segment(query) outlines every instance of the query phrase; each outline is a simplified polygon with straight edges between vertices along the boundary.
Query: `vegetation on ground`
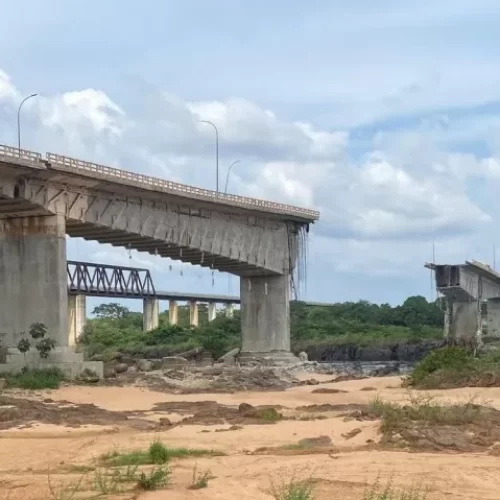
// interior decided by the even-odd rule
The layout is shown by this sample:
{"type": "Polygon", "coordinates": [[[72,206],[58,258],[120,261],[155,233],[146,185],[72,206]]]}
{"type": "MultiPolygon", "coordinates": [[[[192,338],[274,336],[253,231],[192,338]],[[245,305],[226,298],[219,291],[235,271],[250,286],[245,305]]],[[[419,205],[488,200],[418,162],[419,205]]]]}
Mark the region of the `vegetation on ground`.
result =
{"type": "Polygon", "coordinates": [[[196,465],[193,469],[192,482],[188,489],[192,490],[196,490],[201,489],[208,487],[209,480],[215,479],[215,477],[210,470],[198,471],[196,465]]]}
{"type": "Polygon", "coordinates": [[[496,352],[475,356],[473,352],[463,347],[451,346],[433,351],[418,363],[404,381],[406,386],[423,389],[442,389],[467,386],[471,387],[500,386],[500,354],[496,352]]]}
{"type": "MultiPolygon", "coordinates": [[[[438,302],[430,304],[424,297],[416,296],[407,299],[402,305],[393,307],[388,304],[377,305],[364,301],[339,303],[327,306],[309,306],[302,302],[292,302],[291,307],[291,334],[295,351],[306,350],[315,346],[365,346],[391,344],[403,342],[412,343],[442,338],[443,312],[438,302]]],[[[168,321],[168,311],[161,312],[158,329],[146,333],[142,331],[142,315],[118,304],[111,303],[98,305],[93,312],[95,317],[88,321],[80,341],[88,355],[111,355],[117,352],[137,357],[159,358],[176,354],[200,346],[217,358],[241,344],[239,311],[235,311],[232,318],[225,317],[222,310],[214,322],[208,323],[207,305],[199,305],[199,328],[189,327],[189,310],[187,306],[179,307],[179,325],[170,325],[168,321]]]]}
{"type": "Polygon", "coordinates": [[[6,380],[8,388],[17,388],[29,390],[57,389],[64,380],[64,374],[56,368],[44,368],[40,369],[25,369],[18,373],[12,374],[10,373],[0,374],[0,378],[4,378],[6,380]]]}
{"type": "Polygon", "coordinates": [[[140,451],[122,452],[114,451],[110,453],[106,454],[101,457],[101,462],[106,465],[118,467],[138,465],[159,465],[167,463],[173,458],[189,458],[207,456],[221,456],[225,454],[212,450],[181,448],[170,448],[158,441],[152,442],[147,450],[140,451]]]}

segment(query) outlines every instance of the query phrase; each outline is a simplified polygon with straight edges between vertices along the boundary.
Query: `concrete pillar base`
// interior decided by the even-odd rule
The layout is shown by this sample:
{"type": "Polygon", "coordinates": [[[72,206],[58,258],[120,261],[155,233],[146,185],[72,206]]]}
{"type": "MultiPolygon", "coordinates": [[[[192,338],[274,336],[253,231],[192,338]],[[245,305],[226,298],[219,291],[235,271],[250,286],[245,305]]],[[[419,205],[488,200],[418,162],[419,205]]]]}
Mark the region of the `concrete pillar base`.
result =
{"type": "Polygon", "coordinates": [[[242,277],[240,281],[241,313],[242,347],[241,352],[248,356],[272,356],[283,357],[280,353],[290,353],[287,357],[291,356],[290,349],[290,315],[289,294],[290,284],[288,275],[280,276],[242,277]]]}
{"type": "Polygon", "coordinates": [[[148,332],[158,328],[159,324],[159,300],[154,298],[144,298],[143,301],[143,331],[148,332]]]}
{"type": "Polygon", "coordinates": [[[285,364],[296,364],[300,363],[299,358],[289,351],[276,351],[272,352],[243,352],[240,354],[239,361],[241,365],[253,363],[258,363],[266,365],[285,364]]]}
{"type": "Polygon", "coordinates": [[[173,300],[169,300],[169,307],[168,311],[169,315],[169,323],[172,325],[177,325],[178,323],[178,306],[177,301],[173,300]]]}
{"type": "Polygon", "coordinates": [[[86,295],[68,295],[68,309],[69,331],[69,340],[68,342],[69,346],[75,346],[77,343],[79,338],[83,333],[86,322],[86,295]]]}
{"type": "Polygon", "coordinates": [[[0,302],[0,332],[7,334],[2,343],[8,347],[16,346],[19,340],[18,333],[28,332],[32,323],[43,323],[46,327],[49,335],[60,346],[67,346],[69,341],[68,328],[68,300],[65,219],[64,215],[50,215],[0,219],[0,278],[2,290],[0,302]]]}

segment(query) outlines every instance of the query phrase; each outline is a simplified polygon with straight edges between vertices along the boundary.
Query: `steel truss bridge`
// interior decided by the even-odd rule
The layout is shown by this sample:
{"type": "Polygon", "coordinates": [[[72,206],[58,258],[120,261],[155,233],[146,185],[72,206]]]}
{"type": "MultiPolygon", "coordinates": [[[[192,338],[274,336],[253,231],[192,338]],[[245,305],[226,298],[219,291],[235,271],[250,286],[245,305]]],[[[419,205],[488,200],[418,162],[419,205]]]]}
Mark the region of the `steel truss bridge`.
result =
{"type": "MultiPolygon", "coordinates": [[[[156,291],[149,269],[67,260],[68,293],[72,295],[82,295],[100,297],[110,297],[135,299],[154,298],[161,300],[168,300],[206,302],[211,302],[227,304],[239,304],[241,299],[237,296],[209,294],[184,293],[167,291],[156,291]]],[[[327,306],[332,304],[316,302],[307,302],[308,305],[327,306]]]]}

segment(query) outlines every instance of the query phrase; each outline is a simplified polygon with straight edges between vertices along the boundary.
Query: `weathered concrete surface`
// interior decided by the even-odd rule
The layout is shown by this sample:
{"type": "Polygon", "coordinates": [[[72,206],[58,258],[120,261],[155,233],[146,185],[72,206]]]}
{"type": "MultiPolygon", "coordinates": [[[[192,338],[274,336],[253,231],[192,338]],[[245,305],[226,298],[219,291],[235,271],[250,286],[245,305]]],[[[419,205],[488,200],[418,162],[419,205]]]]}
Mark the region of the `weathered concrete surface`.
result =
{"type": "Polygon", "coordinates": [[[178,323],[178,305],[177,301],[173,300],[170,300],[169,303],[169,310],[168,308],[169,314],[169,323],[172,325],[177,325],[178,323]]]}
{"type": "Polygon", "coordinates": [[[68,346],[68,311],[65,219],[62,215],[50,215],[0,219],[0,279],[1,289],[0,312],[0,332],[6,333],[5,346],[16,346],[18,341],[17,333],[29,331],[30,325],[36,322],[41,322],[47,327],[49,335],[61,346],[68,346]]]}
{"type": "Polygon", "coordinates": [[[215,320],[217,315],[217,304],[214,302],[209,302],[208,307],[208,321],[211,322],[215,320]]]}
{"type": "Polygon", "coordinates": [[[232,304],[226,304],[225,311],[225,313],[228,318],[232,318],[234,314],[234,305],[232,304]]]}
{"type": "Polygon", "coordinates": [[[255,355],[284,352],[290,352],[290,307],[289,302],[290,280],[288,274],[281,276],[276,276],[241,278],[240,285],[241,308],[242,344],[242,357],[255,355]]]}
{"type": "Polygon", "coordinates": [[[496,299],[492,299],[487,301],[487,330],[488,336],[496,337],[500,337],[500,300],[496,299]]]}
{"type": "Polygon", "coordinates": [[[478,328],[478,321],[480,321],[480,315],[478,318],[478,310],[477,303],[473,302],[455,302],[453,304],[451,321],[450,326],[450,338],[456,340],[474,339],[476,336],[478,328]]]}
{"type": "Polygon", "coordinates": [[[190,309],[190,326],[192,326],[197,327],[199,323],[199,313],[198,304],[196,301],[192,301],[189,303],[190,309]]]}
{"type": "Polygon", "coordinates": [[[159,300],[155,298],[144,298],[143,301],[143,328],[144,332],[148,332],[158,328],[159,324],[159,300]]]}
{"type": "Polygon", "coordinates": [[[69,331],[69,335],[68,346],[75,346],[79,338],[83,333],[87,318],[86,313],[86,295],[68,295],[68,309],[69,331]]]}

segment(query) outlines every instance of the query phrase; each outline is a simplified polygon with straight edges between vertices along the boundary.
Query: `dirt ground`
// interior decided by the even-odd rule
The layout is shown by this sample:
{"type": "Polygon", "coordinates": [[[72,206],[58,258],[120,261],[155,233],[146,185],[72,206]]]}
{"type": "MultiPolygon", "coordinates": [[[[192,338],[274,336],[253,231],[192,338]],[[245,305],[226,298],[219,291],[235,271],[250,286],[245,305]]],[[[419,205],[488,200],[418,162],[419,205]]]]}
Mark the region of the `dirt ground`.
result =
{"type": "MultiPolygon", "coordinates": [[[[5,391],[0,398],[0,500],[35,500],[81,498],[62,493],[64,484],[73,484],[81,478],[86,466],[91,466],[101,455],[114,451],[146,449],[153,440],[160,440],[168,446],[216,450],[226,455],[200,458],[175,459],[171,462],[172,482],[168,490],[148,492],[133,497],[142,499],[244,500],[273,499],[269,493],[270,485],[290,478],[314,480],[317,500],[346,499],[362,499],[368,484],[390,481],[397,486],[425,485],[429,499],[457,498],[475,500],[500,498],[500,458],[491,453],[412,452],[385,449],[380,445],[379,421],[346,418],[346,414],[378,397],[387,401],[404,402],[416,396],[402,387],[398,376],[322,384],[318,386],[304,385],[276,392],[237,392],[229,394],[171,394],[156,392],[144,387],[103,387],[69,386],[41,393],[5,391]],[[198,470],[210,470],[215,477],[205,489],[188,490],[195,465],[198,470]],[[303,449],[297,446],[300,440],[321,437],[326,443],[324,447],[303,449]],[[284,417],[276,421],[260,416],[270,405],[284,417]]],[[[436,400],[451,403],[472,401],[500,409],[500,388],[473,389],[464,388],[444,391],[428,391],[436,400]]],[[[304,374],[303,379],[329,380],[331,376],[304,374]]]]}

